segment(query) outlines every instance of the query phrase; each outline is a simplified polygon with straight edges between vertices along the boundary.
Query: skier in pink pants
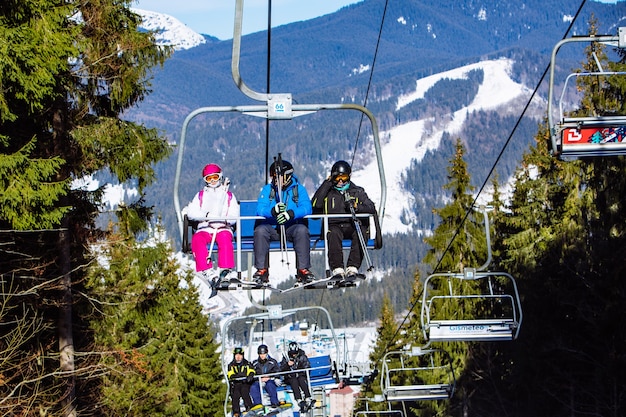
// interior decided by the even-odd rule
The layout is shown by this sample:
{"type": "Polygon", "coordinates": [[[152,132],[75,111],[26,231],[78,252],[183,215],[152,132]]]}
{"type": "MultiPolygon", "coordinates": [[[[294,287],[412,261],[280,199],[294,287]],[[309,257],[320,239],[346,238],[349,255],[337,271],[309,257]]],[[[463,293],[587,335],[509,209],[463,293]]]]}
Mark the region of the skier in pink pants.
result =
{"type": "Polygon", "coordinates": [[[191,247],[195,260],[196,268],[199,278],[210,284],[213,289],[211,296],[217,295],[217,289],[222,279],[226,278],[235,266],[233,243],[233,226],[240,214],[239,203],[233,193],[228,190],[229,180],[223,176],[221,167],[216,164],[207,164],[202,171],[205,184],[204,188],[195,195],[193,199],[182,211],[187,214],[189,219],[199,221],[197,229],[192,238],[191,247]],[[210,271],[212,267],[210,256],[216,243],[217,245],[217,264],[220,271],[218,278],[210,279],[210,271]]]}

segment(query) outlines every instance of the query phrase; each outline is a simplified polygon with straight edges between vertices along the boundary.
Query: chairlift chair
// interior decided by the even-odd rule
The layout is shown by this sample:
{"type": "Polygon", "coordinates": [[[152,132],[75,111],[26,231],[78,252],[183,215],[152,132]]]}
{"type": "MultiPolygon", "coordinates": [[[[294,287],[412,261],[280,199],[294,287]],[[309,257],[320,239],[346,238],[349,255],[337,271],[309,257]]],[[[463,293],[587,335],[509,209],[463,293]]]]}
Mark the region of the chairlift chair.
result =
{"type": "MultiPolygon", "coordinates": [[[[239,69],[242,30],[243,10],[243,0],[236,0],[231,70],[235,84],[241,92],[251,99],[263,102],[256,105],[200,107],[188,114],[183,123],[179,146],[173,191],[174,204],[183,248],[183,252],[189,252],[189,237],[193,232],[194,222],[190,222],[182,213],[179,192],[180,179],[182,174],[184,150],[190,123],[199,115],[209,113],[236,113],[254,116],[271,120],[290,120],[296,117],[314,113],[323,110],[357,110],[370,119],[380,181],[380,200],[373,223],[377,226],[375,238],[367,241],[368,248],[379,249],[382,245],[382,236],[380,230],[384,216],[386,197],[386,181],[379,137],[378,126],[374,115],[366,108],[360,105],[347,103],[335,104],[293,104],[291,93],[263,93],[252,90],[242,78],[239,69]]],[[[242,253],[247,252],[250,259],[251,253],[251,248],[242,248],[242,238],[241,231],[243,226],[248,223],[254,223],[255,216],[242,214],[237,220],[235,241],[236,263],[238,279],[242,281],[242,253]]],[[[311,221],[321,224],[320,219],[326,222],[328,216],[312,215],[311,221]]],[[[326,250],[327,245],[323,244],[317,250],[326,250]]],[[[232,288],[242,288],[240,284],[232,288]]],[[[248,282],[251,275],[249,267],[248,282]]],[[[227,286],[220,289],[231,289],[227,286]]],[[[249,242],[244,241],[244,245],[249,242]]],[[[327,274],[329,269],[327,265],[327,274]]]]}
{"type": "Polygon", "coordinates": [[[570,73],[564,83],[558,105],[559,118],[555,122],[553,106],[555,85],[555,73],[557,54],[562,45],[575,42],[600,43],[617,46],[619,48],[626,48],[626,27],[620,27],[617,36],[588,36],[567,38],[557,43],[553,49],[551,57],[548,99],[548,120],[550,128],[551,148],[553,155],[561,158],[568,157],[580,157],[626,155],[626,115],[613,114],[599,115],[571,116],[566,114],[564,110],[564,99],[568,84],[573,79],[580,77],[626,77],[626,72],[604,71],[599,61],[594,55],[599,71],[570,73]]]}
{"type": "Polygon", "coordinates": [[[488,212],[492,207],[481,206],[480,209],[484,215],[487,251],[488,257],[485,263],[477,268],[466,268],[461,272],[433,273],[425,280],[421,308],[421,326],[426,340],[431,342],[454,341],[496,341],[513,340],[517,338],[522,323],[522,311],[519,293],[515,280],[509,273],[485,271],[492,259],[491,249],[488,212]]]}
{"type": "Polygon", "coordinates": [[[384,397],[388,402],[401,401],[447,400],[453,396],[456,380],[449,355],[441,349],[430,349],[414,348],[409,350],[386,352],[382,362],[381,389],[384,397]]]}
{"type": "MultiPolygon", "coordinates": [[[[301,307],[283,310],[281,305],[266,306],[266,311],[238,317],[230,317],[224,323],[221,330],[222,345],[221,360],[223,374],[227,376],[227,366],[231,359],[229,354],[235,346],[247,346],[246,352],[253,352],[246,358],[252,362],[256,355],[258,345],[264,344],[269,347],[270,355],[279,362],[287,354],[288,346],[291,341],[296,341],[308,356],[312,368],[306,370],[312,396],[323,403],[325,400],[322,394],[325,390],[336,387],[339,383],[337,366],[341,354],[339,341],[334,329],[329,312],[325,308],[318,306],[301,307]]],[[[279,395],[284,399],[294,398],[290,386],[284,385],[279,388],[279,395]]],[[[227,412],[230,396],[227,394],[224,404],[224,411],[227,412]]],[[[281,372],[274,375],[279,378],[287,372],[281,372]]]]}
{"type": "Polygon", "coordinates": [[[425,338],[432,342],[455,341],[507,341],[516,339],[520,329],[522,317],[521,305],[515,280],[510,274],[503,272],[479,272],[472,268],[468,268],[462,273],[444,273],[432,274],[425,280],[421,312],[421,323],[425,338]]]}

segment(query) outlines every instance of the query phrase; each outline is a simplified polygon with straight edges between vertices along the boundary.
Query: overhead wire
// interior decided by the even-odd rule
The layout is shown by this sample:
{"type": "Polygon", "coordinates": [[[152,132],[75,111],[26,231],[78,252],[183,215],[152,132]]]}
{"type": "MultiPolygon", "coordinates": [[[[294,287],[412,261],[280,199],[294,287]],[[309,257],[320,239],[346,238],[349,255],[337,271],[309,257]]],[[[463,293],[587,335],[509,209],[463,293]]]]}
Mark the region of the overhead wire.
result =
{"type": "MultiPolygon", "coordinates": [[[[550,68],[550,64],[548,64],[528,100],[497,157],[483,183],[475,197],[471,206],[473,207],[486,186],[497,165],[506,149],[511,141],[513,136],[520,124],[525,114],[533,100],[545,78],[550,68]]],[[[437,264],[434,269],[434,272],[438,270],[445,255],[449,251],[452,244],[458,235],[465,222],[471,213],[471,208],[465,214],[455,233],[444,251],[441,255],[437,264]]],[[[402,328],[409,318],[420,298],[416,296],[416,300],[413,303],[396,330],[396,331],[384,349],[386,350],[391,347],[393,343],[397,338],[402,328]]],[[[575,15],[561,39],[567,38],[580,14],[587,0],[582,0],[575,15]]]]}
{"type": "MultiPolygon", "coordinates": [[[[372,83],[375,66],[382,37],[382,33],[386,15],[388,6],[389,0],[386,0],[379,28],[375,50],[373,59],[372,60],[372,67],[369,73],[369,77],[363,106],[366,108],[372,83]]],[[[365,115],[362,113],[361,115],[356,138],[353,152],[350,165],[353,166],[360,137],[362,127],[365,115]]]]}
{"type": "MultiPolygon", "coordinates": [[[[267,16],[268,14],[267,31],[267,51],[266,74],[266,93],[270,95],[270,84],[271,80],[270,76],[271,56],[271,18],[272,0],[268,0],[268,9],[267,16]]],[[[270,121],[269,117],[265,119],[266,124],[265,147],[265,183],[269,181],[268,174],[269,152],[269,139],[270,121]]]]}
{"type": "MultiPolygon", "coordinates": [[[[271,16],[272,0],[268,0],[267,23],[267,49],[266,72],[266,93],[270,94],[270,87],[271,79],[270,75],[271,57],[271,16]]],[[[268,116],[265,121],[266,128],[265,141],[265,184],[267,184],[269,180],[269,169],[268,165],[269,161],[269,141],[270,121],[268,116]]],[[[266,302],[265,292],[265,288],[263,291],[263,306],[266,302]]],[[[262,329],[263,335],[265,330],[265,321],[262,324],[262,329]]]]}
{"type": "MultiPolygon", "coordinates": [[[[363,106],[366,107],[367,105],[369,94],[372,84],[372,79],[378,54],[382,35],[383,28],[388,6],[389,0],[386,0],[382,15],[378,33],[376,45],[374,55],[372,61],[372,66],[369,75],[364,102],[363,106]]],[[[357,135],[351,159],[350,166],[353,166],[359,141],[360,136],[365,114],[361,113],[360,121],[358,126],[357,135]]],[[[318,305],[322,305],[322,304],[326,290],[325,288],[320,297],[320,301],[318,305]]]]}

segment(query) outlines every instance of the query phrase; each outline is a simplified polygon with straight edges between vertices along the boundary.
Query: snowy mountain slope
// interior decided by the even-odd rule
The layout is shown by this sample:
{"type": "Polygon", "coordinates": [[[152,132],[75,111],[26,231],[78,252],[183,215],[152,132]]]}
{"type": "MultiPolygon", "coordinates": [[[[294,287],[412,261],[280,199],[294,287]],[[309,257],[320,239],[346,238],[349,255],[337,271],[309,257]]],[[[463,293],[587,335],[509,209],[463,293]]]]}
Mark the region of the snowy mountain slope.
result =
{"type": "Polygon", "coordinates": [[[206,39],[172,16],[164,14],[140,9],[132,8],[132,11],[140,15],[143,20],[141,27],[148,31],[154,31],[158,45],[171,45],[177,50],[189,49],[202,44],[206,43],[206,39]]]}
{"type": "MultiPolygon", "coordinates": [[[[411,202],[415,197],[401,188],[401,175],[410,165],[413,160],[420,161],[428,150],[436,150],[439,146],[442,134],[446,131],[452,135],[458,134],[467,118],[473,112],[480,110],[491,110],[510,104],[509,110],[514,113],[520,112],[522,107],[511,105],[521,98],[525,100],[529,97],[532,91],[526,87],[512,80],[510,76],[513,61],[509,59],[498,59],[465,66],[416,80],[415,90],[398,98],[398,108],[423,97],[425,92],[438,81],[445,78],[453,79],[465,78],[467,73],[480,67],[484,72],[484,79],[472,103],[468,106],[460,109],[448,118],[411,121],[380,133],[387,189],[387,198],[384,218],[382,219],[384,231],[388,234],[405,233],[412,229],[412,225],[401,223],[402,214],[411,213],[411,202]]],[[[377,203],[380,199],[380,188],[376,161],[372,161],[368,166],[353,172],[352,177],[355,183],[367,187],[368,195],[377,203]]]]}

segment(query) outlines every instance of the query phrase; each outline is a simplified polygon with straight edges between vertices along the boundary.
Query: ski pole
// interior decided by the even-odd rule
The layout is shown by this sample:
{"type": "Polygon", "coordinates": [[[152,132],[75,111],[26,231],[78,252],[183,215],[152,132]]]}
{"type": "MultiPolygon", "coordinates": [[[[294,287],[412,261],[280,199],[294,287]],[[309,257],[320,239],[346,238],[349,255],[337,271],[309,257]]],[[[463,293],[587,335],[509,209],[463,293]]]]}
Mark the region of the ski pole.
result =
{"type": "MultiPolygon", "coordinates": [[[[282,160],[281,153],[278,153],[278,158],[275,157],[274,160],[276,180],[277,191],[276,195],[276,199],[277,203],[281,203],[283,186],[282,185],[283,178],[282,177],[282,160]]],[[[287,251],[287,239],[284,224],[280,224],[280,238],[281,260],[283,264],[287,258],[286,263],[289,267],[289,263],[287,251]]],[[[286,210],[286,204],[285,207],[286,210]]]]}
{"type": "Polygon", "coordinates": [[[359,242],[363,251],[367,267],[367,272],[374,268],[373,267],[362,231],[360,226],[360,222],[357,217],[349,195],[347,192],[343,192],[345,202],[348,204],[352,217],[353,222],[359,239],[359,242]]]}

